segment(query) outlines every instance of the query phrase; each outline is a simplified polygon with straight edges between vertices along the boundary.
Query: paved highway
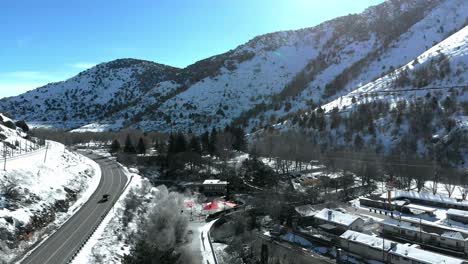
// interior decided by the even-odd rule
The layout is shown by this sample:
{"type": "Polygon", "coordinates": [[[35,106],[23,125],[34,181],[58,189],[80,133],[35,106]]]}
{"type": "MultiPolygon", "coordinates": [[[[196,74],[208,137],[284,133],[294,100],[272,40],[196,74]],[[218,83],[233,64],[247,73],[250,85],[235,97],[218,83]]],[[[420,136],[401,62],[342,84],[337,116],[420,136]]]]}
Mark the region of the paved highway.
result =
{"type": "Polygon", "coordinates": [[[20,262],[23,264],[64,264],[68,262],[93,231],[107,211],[111,209],[114,202],[118,199],[126,184],[127,178],[116,162],[107,159],[93,154],[87,154],[85,155],[94,160],[100,165],[102,173],[101,180],[97,189],[87,202],[56,232],[38,247],[27,257],[20,262]],[[108,202],[100,202],[104,194],[110,194],[108,202]]]}

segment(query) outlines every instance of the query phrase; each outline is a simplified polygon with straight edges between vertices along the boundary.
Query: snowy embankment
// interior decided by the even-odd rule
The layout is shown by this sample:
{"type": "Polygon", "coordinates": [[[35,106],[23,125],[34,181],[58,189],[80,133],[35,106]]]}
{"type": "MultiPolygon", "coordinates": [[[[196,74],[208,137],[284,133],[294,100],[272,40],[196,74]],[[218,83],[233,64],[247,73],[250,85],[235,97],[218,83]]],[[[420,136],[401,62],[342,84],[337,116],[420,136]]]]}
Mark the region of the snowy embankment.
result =
{"type": "Polygon", "coordinates": [[[200,249],[202,253],[203,263],[216,263],[214,257],[210,243],[209,238],[210,240],[209,233],[210,232],[212,225],[218,220],[214,220],[210,222],[201,226],[198,231],[201,233],[200,240],[200,244],[203,246],[200,249]]]}
{"type": "MultiPolygon", "coordinates": [[[[64,145],[55,142],[47,141],[49,148],[29,153],[25,155],[7,160],[6,171],[0,171],[0,261],[9,261],[21,255],[37,242],[47,237],[77,211],[79,207],[86,202],[99,185],[101,174],[100,166],[93,161],[81,155],[66,150],[64,145]]],[[[4,165],[2,160],[0,166],[4,165]]]]}

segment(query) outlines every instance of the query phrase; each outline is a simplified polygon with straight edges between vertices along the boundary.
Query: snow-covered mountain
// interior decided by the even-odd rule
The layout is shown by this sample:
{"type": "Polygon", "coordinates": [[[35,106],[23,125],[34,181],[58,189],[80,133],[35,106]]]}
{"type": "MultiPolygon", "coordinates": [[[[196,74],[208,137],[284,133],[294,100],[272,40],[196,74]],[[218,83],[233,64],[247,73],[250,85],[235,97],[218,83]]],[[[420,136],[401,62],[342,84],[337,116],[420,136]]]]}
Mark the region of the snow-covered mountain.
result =
{"type": "Polygon", "coordinates": [[[166,93],[165,86],[160,84],[167,79],[173,79],[178,69],[168,66],[157,64],[152,62],[132,59],[120,59],[107,63],[103,63],[83,72],[68,80],[61,82],[49,84],[18,96],[2,99],[0,108],[20,119],[25,119],[33,126],[37,124],[54,127],[67,128],[77,127],[101,120],[109,116],[120,117],[122,110],[132,105],[137,104],[149,93],[166,93]]]}
{"type": "MultiPolygon", "coordinates": [[[[468,15],[466,11],[468,7],[468,1],[448,0],[446,1],[388,1],[376,7],[370,8],[356,18],[346,17],[337,19],[335,23],[341,23],[341,27],[347,29],[338,33],[338,40],[326,45],[327,49],[321,51],[323,56],[310,62],[308,66],[300,74],[297,82],[290,86],[290,96],[272,105],[265,111],[259,111],[255,118],[249,117],[241,122],[248,122],[249,127],[261,127],[271,121],[281,120],[290,113],[311,109],[337,99],[353,90],[378,78],[411,61],[416,57],[463,27],[468,24],[468,15]],[[353,36],[358,29],[349,29],[353,26],[367,33],[366,28],[378,28],[369,31],[368,40],[360,41],[353,36]],[[427,4],[427,7],[418,6],[427,4]]],[[[287,87],[283,92],[288,91],[287,87]]]]}
{"type": "Polygon", "coordinates": [[[100,130],[127,127],[164,131],[189,129],[198,132],[232,123],[241,124],[252,130],[287,118],[297,112],[308,111],[318,106],[332,101],[405,65],[467,24],[468,18],[468,0],[388,0],[382,4],[369,8],[361,14],[351,15],[330,20],[312,28],[279,32],[259,36],[233,50],[195,63],[183,69],[179,69],[150,62],[130,59],[119,60],[99,65],[66,81],[45,86],[21,95],[0,100],[0,110],[5,111],[20,119],[25,119],[34,125],[49,126],[80,130],[100,130]]]}
{"type": "Polygon", "coordinates": [[[301,131],[315,139],[316,143],[341,148],[361,149],[365,147],[380,152],[405,154],[407,158],[417,156],[431,160],[436,156],[440,163],[448,165],[465,167],[468,162],[468,82],[466,78],[468,70],[468,25],[429,49],[405,65],[373,81],[359,87],[312,111],[297,113],[275,127],[284,131],[301,131]]]}
{"type": "Polygon", "coordinates": [[[322,107],[327,112],[336,107],[342,110],[355,107],[361,103],[368,101],[386,100],[390,97],[392,101],[409,100],[424,96],[429,92],[437,93],[440,98],[444,98],[452,92],[457,93],[457,99],[461,101],[468,101],[468,79],[465,78],[468,71],[468,26],[465,27],[430,49],[423,53],[407,64],[374,81],[370,82],[327,104],[322,107]]]}

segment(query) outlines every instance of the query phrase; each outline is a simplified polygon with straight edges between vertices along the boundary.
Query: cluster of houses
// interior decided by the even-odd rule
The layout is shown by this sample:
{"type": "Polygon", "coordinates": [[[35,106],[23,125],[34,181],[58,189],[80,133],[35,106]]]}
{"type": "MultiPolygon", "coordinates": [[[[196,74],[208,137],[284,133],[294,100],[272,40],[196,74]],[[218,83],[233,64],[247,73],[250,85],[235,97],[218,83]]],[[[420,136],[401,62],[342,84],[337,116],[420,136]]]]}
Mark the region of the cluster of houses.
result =
{"type": "Polygon", "coordinates": [[[468,262],[462,259],[447,256],[421,249],[418,245],[405,244],[370,235],[350,230],[340,236],[340,247],[350,253],[358,255],[367,259],[379,261],[384,263],[405,264],[466,264],[468,262]]]}
{"type": "Polygon", "coordinates": [[[305,206],[296,207],[296,210],[301,216],[304,219],[302,223],[306,223],[326,232],[334,237],[335,245],[347,252],[346,254],[370,260],[380,261],[384,263],[407,264],[427,264],[431,263],[460,264],[468,264],[467,262],[463,260],[468,249],[468,234],[464,232],[427,223],[412,222],[408,220],[402,220],[389,218],[380,223],[382,233],[382,237],[375,236],[363,233],[365,228],[366,222],[359,216],[344,211],[325,208],[319,211],[314,211],[313,207],[305,206]],[[431,242],[440,247],[451,248],[455,254],[459,257],[436,253],[422,248],[417,243],[421,238],[421,244],[430,244],[431,242]],[[401,243],[387,239],[388,236],[392,237],[401,242],[401,243]]]}
{"type": "Polygon", "coordinates": [[[381,223],[383,236],[393,238],[401,241],[423,245],[424,247],[446,253],[451,255],[463,257],[468,256],[468,232],[465,230],[449,227],[422,220],[400,219],[388,218],[381,223]]]}
{"type": "Polygon", "coordinates": [[[393,191],[379,195],[373,195],[366,197],[361,197],[359,201],[361,205],[393,211],[394,210],[405,213],[410,213],[412,209],[421,210],[430,214],[434,209],[433,207],[452,209],[460,211],[468,211],[468,201],[451,198],[440,195],[436,195],[429,193],[421,193],[410,191],[393,191]]]}
{"type": "Polygon", "coordinates": [[[383,209],[387,218],[378,224],[379,237],[368,231],[368,225],[360,216],[352,214],[340,209],[331,209],[325,208],[316,212],[312,206],[299,206],[294,209],[299,216],[299,223],[303,226],[310,226],[317,230],[325,232],[332,237],[335,245],[351,256],[388,263],[404,264],[435,263],[460,263],[468,264],[468,229],[463,228],[463,224],[468,224],[468,202],[437,195],[422,193],[397,191],[387,194],[364,198],[360,199],[361,205],[365,206],[383,209]],[[447,209],[445,220],[438,223],[425,220],[421,217],[403,217],[392,214],[396,210],[406,214],[436,216],[438,208],[447,209]]]}
{"type": "MultiPolygon", "coordinates": [[[[435,195],[431,193],[421,193],[409,191],[393,191],[377,196],[372,196],[360,198],[360,204],[367,207],[383,209],[387,212],[397,211],[409,214],[418,215],[418,217],[395,218],[392,213],[390,217],[381,222],[381,233],[383,237],[395,240],[404,243],[416,244],[420,247],[424,248],[430,255],[432,251],[444,253],[444,257],[447,261],[442,263],[448,263],[449,255],[457,258],[468,259],[468,229],[462,227],[464,224],[468,224],[468,201],[460,199],[456,199],[440,195],[435,195]],[[446,210],[446,219],[439,223],[423,220],[422,215],[435,216],[436,211],[441,209],[446,210]]],[[[424,263],[438,263],[434,261],[421,262],[424,263]]]]}

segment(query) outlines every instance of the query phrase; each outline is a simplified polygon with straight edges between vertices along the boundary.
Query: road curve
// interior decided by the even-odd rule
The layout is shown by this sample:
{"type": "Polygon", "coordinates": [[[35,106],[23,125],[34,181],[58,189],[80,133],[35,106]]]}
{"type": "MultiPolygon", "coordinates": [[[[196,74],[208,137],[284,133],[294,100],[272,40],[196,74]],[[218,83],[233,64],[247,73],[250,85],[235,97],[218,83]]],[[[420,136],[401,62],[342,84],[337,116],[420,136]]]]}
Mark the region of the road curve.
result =
{"type": "Polygon", "coordinates": [[[93,231],[96,226],[100,223],[102,217],[111,209],[114,202],[118,199],[126,184],[127,178],[117,163],[106,158],[92,154],[85,154],[99,164],[101,168],[102,176],[99,184],[96,190],[85,204],[59,229],[50,237],[34,250],[30,255],[23,259],[20,263],[25,264],[64,264],[68,262],[93,231]],[[104,194],[110,194],[109,201],[102,203],[99,202],[104,194]]]}

